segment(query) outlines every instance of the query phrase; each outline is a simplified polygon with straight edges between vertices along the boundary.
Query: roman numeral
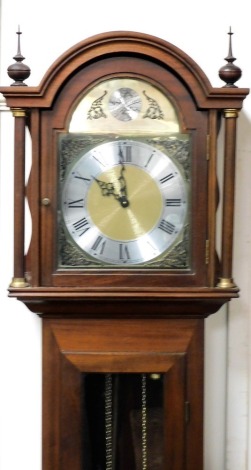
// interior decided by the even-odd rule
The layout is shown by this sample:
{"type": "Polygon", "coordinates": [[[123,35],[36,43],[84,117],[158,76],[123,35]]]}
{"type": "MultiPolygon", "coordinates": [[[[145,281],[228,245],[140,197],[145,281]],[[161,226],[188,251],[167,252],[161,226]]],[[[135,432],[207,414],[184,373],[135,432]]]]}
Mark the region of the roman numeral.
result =
{"type": "Polygon", "coordinates": [[[130,259],[130,256],[128,246],[123,244],[119,244],[119,259],[125,261],[130,259]]]}
{"type": "Polygon", "coordinates": [[[165,232],[171,235],[174,231],[175,230],[175,226],[171,223],[163,219],[162,219],[158,227],[159,228],[165,232]]]}
{"type": "Polygon", "coordinates": [[[90,229],[90,228],[89,224],[86,218],[85,217],[81,219],[73,224],[74,229],[78,232],[79,232],[79,237],[83,235],[86,231],[90,229]]]}
{"type": "Polygon", "coordinates": [[[181,199],[166,199],[165,201],[165,205],[167,206],[176,207],[181,206],[181,199]]]}
{"type": "Polygon", "coordinates": [[[154,155],[154,153],[152,153],[148,159],[145,165],[145,168],[147,168],[151,161],[154,155]]]}
{"type": "Polygon", "coordinates": [[[169,174],[164,177],[160,179],[160,183],[163,184],[170,180],[175,176],[173,175],[175,174],[171,173],[169,174]]]}
{"type": "Polygon", "coordinates": [[[82,198],[83,199],[79,199],[74,201],[68,202],[68,208],[83,208],[84,206],[84,199],[82,198]]]}
{"type": "Polygon", "coordinates": [[[121,147],[121,145],[119,145],[119,151],[120,163],[131,163],[132,159],[132,147],[128,145],[121,147]]]}
{"type": "Polygon", "coordinates": [[[128,163],[130,163],[132,160],[132,147],[130,146],[126,146],[125,148],[125,152],[124,161],[128,163]]]}
{"type": "Polygon", "coordinates": [[[100,164],[104,167],[106,166],[104,162],[103,162],[98,158],[94,155],[92,155],[92,159],[93,158],[100,164]]]}
{"type": "Polygon", "coordinates": [[[73,173],[74,178],[79,179],[85,181],[91,181],[91,179],[89,178],[84,177],[77,175],[76,175],[73,173]]]}
{"type": "Polygon", "coordinates": [[[106,242],[105,239],[102,243],[103,238],[102,236],[98,236],[91,248],[93,251],[97,251],[98,250],[101,255],[103,254],[106,242]]]}

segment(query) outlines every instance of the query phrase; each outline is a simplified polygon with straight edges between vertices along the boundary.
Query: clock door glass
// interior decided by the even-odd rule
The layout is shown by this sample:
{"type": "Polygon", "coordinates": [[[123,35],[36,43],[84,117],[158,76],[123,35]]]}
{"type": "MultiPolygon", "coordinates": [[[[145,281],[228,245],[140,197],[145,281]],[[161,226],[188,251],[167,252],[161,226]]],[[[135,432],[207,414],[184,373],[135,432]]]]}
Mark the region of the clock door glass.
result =
{"type": "MultiPolygon", "coordinates": [[[[177,249],[184,241],[189,215],[189,192],[186,172],[178,160],[171,158],[162,146],[136,139],[117,139],[91,146],[89,150],[80,152],[66,168],[64,159],[60,197],[61,242],[59,255],[61,266],[87,266],[92,267],[96,264],[129,267],[149,264],[155,267],[167,257],[167,253],[177,249]],[[68,255],[72,252],[72,258],[68,255]]],[[[68,145],[76,148],[82,141],[82,135],[71,137],[67,135],[62,137],[62,144],[65,149],[68,145]]],[[[170,148],[174,154],[174,147],[189,146],[189,139],[178,139],[173,136],[169,141],[170,148]]]]}
{"type": "Polygon", "coordinates": [[[171,96],[167,96],[162,90],[145,80],[121,77],[102,81],[96,84],[79,98],[69,117],[69,133],[59,133],[58,142],[59,182],[58,209],[58,267],[67,269],[103,267],[140,268],[189,269],[190,261],[190,188],[191,182],[190,171],[191,147],[189,134],[181,133],[178,115],[171,96]]]}
{"type": "Polygon", "coordinates": [[[164,398],[165,379],[164,374],[154,373],[149,374],[129,373],[82,373],[83,403],[83,469],[109,469],[114,468],[121,469],[128,468],[135,470],[146,468],[158,470],[164,470],[164,431],[165,427],[164,398]]]}

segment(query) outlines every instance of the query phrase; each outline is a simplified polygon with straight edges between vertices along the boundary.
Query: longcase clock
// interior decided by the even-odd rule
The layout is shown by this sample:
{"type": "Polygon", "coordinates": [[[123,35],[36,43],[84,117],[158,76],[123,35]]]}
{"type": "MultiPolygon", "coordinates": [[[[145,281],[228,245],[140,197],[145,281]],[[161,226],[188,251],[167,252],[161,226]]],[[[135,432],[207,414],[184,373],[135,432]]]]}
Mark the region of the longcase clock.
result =
{"type": "Polygon", "coordinates": [[[213,88],[199,66],[180,49],[156,37],[133,32],[111,32],[92,37],[71,48],[52,65],[38,87],[26,87],[23,80],[30,75],[19,49],[14,66],[9,66],[8,73],[14,80],[13,86],[1,88],[15,119],[15,256],[14,275],[8,294],[23,302],[32,311],[41,316],[43,323],[43,470],[148,469],[191,470],[203,468],[203,320],[239,293],[232,277],[232,249],[236,123],[239,111],[249,90],[235,87],[241,72],[233,63],[230,32],[230,52],[219,74],[226,84],[221,88],[213,88]],[[217,140],[221,119],[225,122],[224,174],[222,182],[217,179],[217,140]],[[24,183],[26,125],[30,130],[32,145],[32,163],[27,188],[24,183]],[[25,198],[28,202],[32,223],[32,233],[28,253],[24,254],[25,198]],[[218,226],[216,221],[219,199],[223,208],[222,225],[218,226]],[[216,233],[220,236],[222,249],[216,252],[216,233]]]}

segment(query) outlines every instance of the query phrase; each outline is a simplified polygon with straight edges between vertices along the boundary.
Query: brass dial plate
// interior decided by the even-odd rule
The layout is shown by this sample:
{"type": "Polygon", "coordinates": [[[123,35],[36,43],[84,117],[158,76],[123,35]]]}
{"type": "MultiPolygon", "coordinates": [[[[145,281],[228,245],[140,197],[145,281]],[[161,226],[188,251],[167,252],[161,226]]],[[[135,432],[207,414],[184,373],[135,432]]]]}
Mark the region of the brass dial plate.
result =
{"type": "Polygon", "coordinates": [[[172,246],[179,236],[185,224],[187,212],[188,198],[185,180],[178,166],[162,151],[142,141],[126,139],[118,139],[97,146],[82,155],[73,165],[67,175],[62,191],[62,211],[66,232],[71,240],[86,254],[106,264],[128,266],[143,264],[158,257],[172,246]]]}

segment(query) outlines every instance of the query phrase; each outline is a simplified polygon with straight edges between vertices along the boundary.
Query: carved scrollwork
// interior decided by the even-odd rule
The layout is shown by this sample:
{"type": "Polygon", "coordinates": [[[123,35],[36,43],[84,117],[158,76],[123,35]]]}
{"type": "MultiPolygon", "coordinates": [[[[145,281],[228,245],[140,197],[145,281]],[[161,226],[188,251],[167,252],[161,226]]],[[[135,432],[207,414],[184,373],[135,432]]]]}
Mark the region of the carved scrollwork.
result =
{"type": "Polygon", "coordinates": [[[172,250],[168,252],[164,258],[160,260],[156,260],[150,263],[150,268],[171,269],[189,269],[189,225],[186,225],[183,232],[183,236],[181,240],[174,246],[172,250]]]}
{"type": "Polygon", "coordinates": [[[101,96],[95,100],[93,102],[87,114],[87,119],[93,120],[94,119],[107,118],[107,115],[104,113],[103,108],[103,100],[107,93],[107,91],[105,91],[102,96],[101,96]]]}
{"type": "Polygon", "coordinates": [[[148,140],[149,145],[154,145],[158,144],[160,146],[165,149],[166,152],[170,158],[179,163],[179,164],[183,169],[184,174],[186,181],[190,181],[191,164],[190,153],[190,139],[182,139],[178,137],[173,138],[172,136],[165,138],[161,138],[148,140]]]}
{"type": "Polygon", "coordinates": [[[60,147],[59,151],[60,157],[60,182],[64,181],[66,172],[69,166],[82,151],[86,151],[87,148],[93,145],[97,145],[103,142],[105,138],[101,137],[96,138],[91,136],[73,136],[71,137],[68,133],[67,138],[63,137],[60,141],[60,147]]]}
{"type": "Polygon", "coordinates": [[[73,243],[68,240],[65,234],[64,229],[61,224],[59,231],[59,251],[58,256],[59,260],[58,267],[61,268],[75,268],[86,267],[91,268],[100,266],[100,263],[94,260],[87,257],[84,252],[81,252],[78,248],[73,245],[73,243]]]}
{"type": "Polygon", "coordinates": [[[145,96],[149,104],[147,110],[143,116],[143,119],[147,119],[146,118],[157,120],[164,119],[164,114],[161,109],[161,108],[157,102],[156,100],[149,96],[147,94],[144,90],[143,93],[145,96]]]}

